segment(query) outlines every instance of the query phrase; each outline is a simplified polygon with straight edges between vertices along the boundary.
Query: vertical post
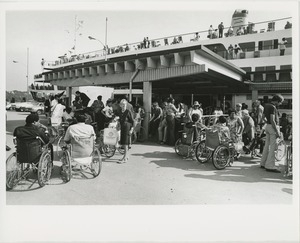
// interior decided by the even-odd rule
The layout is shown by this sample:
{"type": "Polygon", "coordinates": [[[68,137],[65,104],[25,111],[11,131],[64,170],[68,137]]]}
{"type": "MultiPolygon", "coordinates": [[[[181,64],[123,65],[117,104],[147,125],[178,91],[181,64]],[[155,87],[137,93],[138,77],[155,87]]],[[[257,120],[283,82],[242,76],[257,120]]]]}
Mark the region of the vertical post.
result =
{"type": "Polygon", "coordinates": [[[191,94],[191,107],[193,105],[194,99],[194,94],[191,94]]]}
{"type": "Polygon", "coordinates": [[[69,98],[68,102],[69,108],[72,104],[72,87],[68,87],[68,96],[69,98]]]}
{"type": "Polygon", "coordinates": [[[252,90],[252,102],[255,102],[258,98],[258,90],[252,90]]]}
{"type": "Polygon", "coordinates": [[[108,50],[107,41],[107,25],[108,19],[106,16],[106,24],[105,39],[105,62],[107,59],[107,54],[108,50]]]}
{"type": "Polygon", "coordinates": [[[223,110],[225,113],[225,106],[226,98],[224,93],[223,104],[223,110]]]}
{"type": "Polygon", "coordinates": [[[74,54],[76,54],[76,34],[77,30],[76,29],[77,15],[75,15],[75,19],[74,30],[74,54]]]}
{"type": "Polygon", "coordinates": [[[29,92],[29,86],[28,82],[29,76],[29,48],[27,48],[27,76],[26,74],[27,82],[27,90],[26,88],[28,94],[29,92]]]}
{"type": "Polygon", "coordinates": [[[146,139],[148,139],[149,124],[151,112],[152,96],[152,82],[148,81],[144,82],[143,83],[143,101],[145,112],[145,116],[143,126],[145,130],[146,134],[146,139]]]}

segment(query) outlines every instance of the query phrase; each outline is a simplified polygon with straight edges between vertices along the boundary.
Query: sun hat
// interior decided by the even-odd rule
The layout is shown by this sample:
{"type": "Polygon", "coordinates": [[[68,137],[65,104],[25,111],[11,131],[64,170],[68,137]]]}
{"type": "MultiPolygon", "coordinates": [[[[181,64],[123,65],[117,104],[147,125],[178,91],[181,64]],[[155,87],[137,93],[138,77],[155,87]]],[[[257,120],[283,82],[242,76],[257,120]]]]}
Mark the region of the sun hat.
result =
{"type": "Polygon", "coordinates": [[[198,101],[194,101],[193,107],[194,106],[200,106],[199,102],[198,101]]]}

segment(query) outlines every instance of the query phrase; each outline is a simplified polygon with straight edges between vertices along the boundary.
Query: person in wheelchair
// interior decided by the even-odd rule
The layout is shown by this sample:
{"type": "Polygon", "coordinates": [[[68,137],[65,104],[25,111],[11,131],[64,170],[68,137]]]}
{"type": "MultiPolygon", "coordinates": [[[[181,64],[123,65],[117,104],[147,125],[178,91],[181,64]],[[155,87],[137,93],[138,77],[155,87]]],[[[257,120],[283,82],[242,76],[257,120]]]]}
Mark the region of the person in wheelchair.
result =
{"type": "Polygon", "coordinates": [[[219,138],[221,143],[223,143],[227,142],[231,139],[230,132],[230,131],[227,125],[226,126],[227,120],[224,116],[221,115],[218,119],[216,123],[212,127],[212,129],[214,129],[218,130],[219,138]]]}
{"type": "Polygon", "coordinates": [[[184,131],[185,132],[187,136],[187,140],[191,140],[189,143],[193,144],[192,143],[198,140],[200,134],[202,129],[205,128],[207,128],[201,123],[200,116],[200,115],[196,113],[193,113],[191,117],[191,121],[186,123],[185,123],[183,132],[184,131]],[[189,135],[191,135],[193,136],[189,138],[189,135]]]}
{"type": "MultiPolygon", "coordinates": [[[[39,141],[35,138],[39,137],[42,139],[45,144],[44,145],[49,143],[49,137],[45,126],[39,123],[39,116],[36,114],[31,114],[27,116],[25,122],[27,123],[23,126],[17,127],[14,131],[13,136],[16,137],[19,142],[18,148],[22,150],[22,148],[26,149],[25,147],[31,148],[30,149],[30,150],[25,152],[29,152],[28,156],[31,158],[38,158],[41,154],[40,146],[39,141]],[[35,154],[30,154],[30,153],[34,153],[35,154]]],[[[48,144],[51,151],[51,161],[53,161],[53,149],[52,144],[48,144]]]]}
{"type": "MultiPolygon", "coordinates": [[[[93,126],[90,125],[85,123],[86,118],[85,116],[81,114],[76,114],[76,119],[78,123],[70,126],[68,128],[65,135],[64,140],[67,144],[71,144],[72,146],[72,142],[77,141],[81,138],[92,138],[95,140],[96,137],[93,126]]],[[[81,155],[86,154],[86,149],[90,150],[90,146],[84,147],[77,146],[73,146],[72,152],[72,156],[77,157],[84,157],[81,155]]]]}

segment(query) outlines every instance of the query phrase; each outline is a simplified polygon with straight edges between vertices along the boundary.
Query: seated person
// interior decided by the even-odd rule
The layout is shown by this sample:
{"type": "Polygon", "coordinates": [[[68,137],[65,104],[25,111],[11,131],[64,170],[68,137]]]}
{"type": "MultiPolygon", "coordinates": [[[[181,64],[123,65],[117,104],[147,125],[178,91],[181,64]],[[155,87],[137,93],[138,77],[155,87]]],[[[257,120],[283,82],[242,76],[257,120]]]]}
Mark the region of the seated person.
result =
{"type": "MultiPolygon", "coordinates": [[[[38,162],[39,158],[41,154],[40,143],[35,137],[40,137],[45,143],[45,144],[49,143],[49,138],[45,130],[45,126],[39,123],[39,116],[36,114],[31,114],[26,117],[26,122],[25,126],[17,127],[14,131],[13,136],[17,138],[18,142],[17,146],[17,150],[23,154],[19,157],[20,161],[24,163],[29,162],[34,162],[34,163],[38,162]]],[[[48,144],[51,150],[51,158],[53,162],[53,151],[52,144],[48,144]]]]}
{"type": "Polygon", "coordinates": [[[218,120],[216,124],[212,126],[213,129],[217,129],[219,134],[219,138],[221,143],[224,142],[228,142],[226,141],[230,140],[230,131],[228,127],[226,125],[227,119],[223,116],[221,115],[218,120]]]}
{"type": "Polygon", "coordinates": [[[64,122],[68,122],[69,124],[73,124],[75,122],[74,119],[74,112],[73,112],[71,107],[66,107],[66,108],[63,113],[63,120],[64,122]]]}
{"type": "Polygon", "coordinates": [[[200,132],[201,134],[201,129],[206,128],[206,126],[201,123],[203,122],[201,122],[199,114],[195,113],[193,114],[192,114],[191,118],[191,122],[186,123],[185,127],[188,128],[193,128],[191,127],[195,128],[193,130],[193,141],[196,141],[198,139],[200,132]]]}
{"type": "Polygon", "coordinates": [[[89,157],[91,154],[93,150],[94,145],[94,141],[96,137],[94,130],[94,129],[91,125],[87,124],[85,124],[86,118],[83,114],[79,114],[75,117],[78,123],[70,126],[68,128],[65,135],[64,140],[67,143],[71,143],[72,147],[72,157],[82,158],[85,157],[89,157]]]}

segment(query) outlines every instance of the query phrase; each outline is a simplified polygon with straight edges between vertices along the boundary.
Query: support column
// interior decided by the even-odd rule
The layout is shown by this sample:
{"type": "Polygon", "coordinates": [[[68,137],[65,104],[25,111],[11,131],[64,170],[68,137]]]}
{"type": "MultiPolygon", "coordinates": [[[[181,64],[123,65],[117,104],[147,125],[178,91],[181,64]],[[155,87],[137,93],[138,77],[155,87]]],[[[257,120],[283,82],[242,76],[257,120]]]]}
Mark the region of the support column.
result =
{"type": "Polygon", "coordinates": [[[152,82],[148,81],[144,82],[143,83],[143,101],[145,112],[145,116],[143,126],[145,130],[146,134],[146,139],[148,139],[149,123],[151,114],[152,96],[152,82]]]}
{"type": "Polygon", "coordinates": [[[256,101],[257,99],[258,101],[258,90],[252,90],[252,102],[256,101]]]}
{"type": "Polygon", "coordinates": [[[68,87],[67,92],[68,90],[68,95],[67,93],[68,99],[68,106],[71,107],[72,103],[72,87],[68,87]]]}

